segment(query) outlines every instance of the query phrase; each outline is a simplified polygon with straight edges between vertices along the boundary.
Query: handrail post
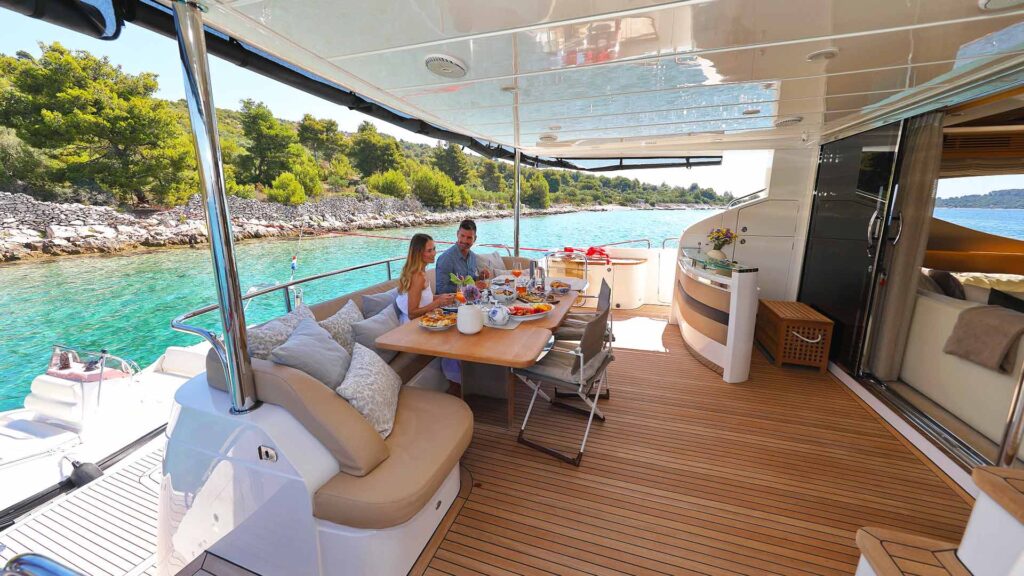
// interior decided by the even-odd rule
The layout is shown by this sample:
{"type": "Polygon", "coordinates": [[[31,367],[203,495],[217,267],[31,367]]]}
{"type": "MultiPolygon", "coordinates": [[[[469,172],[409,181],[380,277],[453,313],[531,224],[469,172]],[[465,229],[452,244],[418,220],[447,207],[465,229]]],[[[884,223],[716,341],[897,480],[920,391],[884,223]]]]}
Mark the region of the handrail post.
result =
{"type": "Polygon", "coordinates": [[[1022,368],[1011,402],[1005,429],[997,459],[995,465],[1005,467],[1011,467],[1016,459],[1024,434],[1024,368],[1022,368]]]}
{"type": "Polygon", "coordinates": [[[517,258],[520,256],[520,226],[521,204],[521,151],[517,148],[515,149],[514,172],[514,213],[513,217],[514,223],[514,252],[513,256],[517,258]]]}
{"type": "Polygon", "coordinates": [[[196,0],[176,0],[173,4],[176,32],[185,83],[185,92],[205,207],[219,308],[224,331],[224,349],[215,348],[220,355],[231,400],[233,413],[246,413],[258,406],[252,369],[247,346],[245,317],[234,255],[232,228],[229,215],[215,108],[212,93],[201,6],[196,0]]]}

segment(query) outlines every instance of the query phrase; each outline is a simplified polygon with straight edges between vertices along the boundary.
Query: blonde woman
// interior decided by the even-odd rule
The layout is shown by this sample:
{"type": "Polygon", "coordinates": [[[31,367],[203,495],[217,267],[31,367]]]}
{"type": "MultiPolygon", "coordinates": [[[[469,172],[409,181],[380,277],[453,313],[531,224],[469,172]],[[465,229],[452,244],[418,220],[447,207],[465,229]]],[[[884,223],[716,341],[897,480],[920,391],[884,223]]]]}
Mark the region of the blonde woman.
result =
{"type": "Polygon", "coordinates": [[[400,320],[403,324],[412,319],[417,318],[436,308],[451,304],[454,300],[454,294],[443,294],[434,296],[425,274],[427,265],[434,263],[436,252],[435,243],[428,234],[419,233],[414,235],[411,239],[407,258],[398,281],[398,295],[396,299],[396,305],[400,312],[400,320]]]}

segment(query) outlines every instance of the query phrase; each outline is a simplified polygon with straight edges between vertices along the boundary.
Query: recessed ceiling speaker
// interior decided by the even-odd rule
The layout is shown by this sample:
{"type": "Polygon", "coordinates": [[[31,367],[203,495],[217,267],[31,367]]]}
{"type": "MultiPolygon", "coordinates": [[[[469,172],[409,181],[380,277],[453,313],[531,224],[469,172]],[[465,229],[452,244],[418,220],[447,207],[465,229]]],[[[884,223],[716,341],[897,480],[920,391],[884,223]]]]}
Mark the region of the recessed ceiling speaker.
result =
{"type": "Polygon", "coordinates": [[[837,48],[832,47],[825,49],[816,51],[807,55],[806,60],[809,62],[830,60],[838,56],[839,52],[837,48]]]}
{"type": "Polygon", "coordinates": [[[751,109],[746,109],[742,111],[742,114],[746,116],[751,116],[759,114],[761,110],[757,108],[749,108],[751,109]]]}
{"type": "Polygon", "coordinates": [[[551,143],[557,141],[557,136],[553,134],[543,134],[538,137],[538,141],[542,143],[551,143]]]}
{"type": "Polygon", "coordinates": [[[424,63],[427,69],[431,72],[442,77],[452,79],[456,79],[464,77],[467,72],[467,66],[460,60],[452,56],[440,54],[434,54],[426,57],[424,63]]]}
{"type": "Polygon", "coordinates": [[[775,128],[781,128],[785,127],[794,126],[802,122],[803,118],[800,116],[788,116],[777,119],[774,123],[775,128]]]}

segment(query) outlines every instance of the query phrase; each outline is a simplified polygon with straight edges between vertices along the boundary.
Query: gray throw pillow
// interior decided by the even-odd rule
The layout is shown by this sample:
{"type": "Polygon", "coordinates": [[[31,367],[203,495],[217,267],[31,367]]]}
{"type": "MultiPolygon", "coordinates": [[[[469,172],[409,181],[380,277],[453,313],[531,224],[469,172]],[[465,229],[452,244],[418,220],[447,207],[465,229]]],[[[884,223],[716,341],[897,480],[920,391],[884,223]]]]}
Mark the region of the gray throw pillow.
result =
{"type": "Polygon", "coordinates": [[[385,438],[391,433],[394,423],[402,380],[392,368],[371,350],[357,343],[354,348],[351,364],[343,382],[336,388],[336,392],[347,401],[385,438]]]}
{"type": "Polygon", "coordinates": [[[288,314],[247,330],[247,341],[250,356],[266,360],[273,349],[285,342],[294,330],[302,320],[315,318],[312,311],[304,305],[288,314]]]}
{"type": "Polygon", "coordinates": [[[319,326],[315,319],[303,319],[286,341],[271,352],[270,360],[277,364],[288,366],[302,371],[333,389],[337,388],[343,381],[350,365],[351,357],[347,351],[333,339],[325,329],[319,326]]]}
{"type": "Polygon", "coordinates": [[[351,355],[354,343],[353,336],[353,326],[364,319],[363,314],[353,300],[349,300],[339,311],[330,317],[320,322],[319,325],[328,331],[333,339],[344,348],[351,355]]]}
{"type": "Polygon", "coordinates": [[[394,304],[398,295],[397,287],[382,293],[362,295],[362,311],[365,318],[371,318],[377,315],[388,306],[394,304]]]}
{"type": "Polygon", "coordinates": [[[376,338],[399,326],[400,324],[397,314],[393,306],[387,306],[375,316],[366,319],[353,325],[353,336],[356,343],[376,352],[385,362],[389,362],[397,355],[397,351],[387,350],[377,350],[375,343],[376,338]]]}
{"type": "Polygon", "coordinates": [[[932,269],[928,271],[928,276],[935,281],[942,291],[946,296],[961,300],[966,300],[966,295],[962,283],[954,276],[950,272],[932,269]]]}

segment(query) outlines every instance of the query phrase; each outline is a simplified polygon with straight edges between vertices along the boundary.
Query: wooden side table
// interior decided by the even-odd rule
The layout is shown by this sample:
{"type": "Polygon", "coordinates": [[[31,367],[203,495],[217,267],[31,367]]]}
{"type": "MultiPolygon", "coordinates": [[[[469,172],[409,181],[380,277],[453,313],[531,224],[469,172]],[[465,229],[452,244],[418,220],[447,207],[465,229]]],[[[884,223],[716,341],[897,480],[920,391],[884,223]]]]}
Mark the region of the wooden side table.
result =
{"type": "Polygon", "coordinates": [[[807,305],[799,302],[760,300],[758,310],[755,331],[755,339],[771,356],[775,365],[780,367],[785,363],[818,367],[823,374],[827,369],[833,326],[833,321],[807,305]]]}

